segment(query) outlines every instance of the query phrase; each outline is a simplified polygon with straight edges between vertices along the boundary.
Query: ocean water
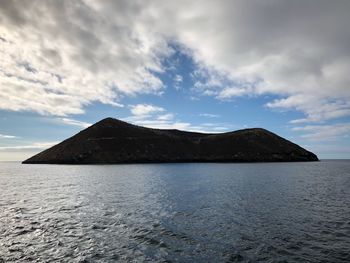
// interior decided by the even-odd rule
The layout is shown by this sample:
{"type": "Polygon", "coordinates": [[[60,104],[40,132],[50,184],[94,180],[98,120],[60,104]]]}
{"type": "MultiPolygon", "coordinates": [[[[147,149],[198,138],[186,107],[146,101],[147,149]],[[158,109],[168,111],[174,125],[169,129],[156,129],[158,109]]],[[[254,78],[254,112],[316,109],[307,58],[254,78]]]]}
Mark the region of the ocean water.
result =
{"type": "Polygon", "coordinates": [[[55,165],[24,165],[17,163],[0,163],[0,262],[202,262],[350,262],[350,161],[322,161],[309,163],[213,164],[158,164],[77,166],[55,165]]]}

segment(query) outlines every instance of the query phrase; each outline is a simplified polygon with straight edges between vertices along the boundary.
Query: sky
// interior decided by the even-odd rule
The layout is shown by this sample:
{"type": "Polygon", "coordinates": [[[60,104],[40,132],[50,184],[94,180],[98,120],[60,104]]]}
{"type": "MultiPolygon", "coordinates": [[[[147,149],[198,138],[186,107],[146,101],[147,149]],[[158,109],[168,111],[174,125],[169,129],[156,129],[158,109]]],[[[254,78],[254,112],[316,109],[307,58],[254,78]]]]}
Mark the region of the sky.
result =
{"type": "Polygon", "coordinates": [[[263,0],[190,0],[165,1],[161,0],[80,0],[14,1],[0,0],[0,161],[23,160],[71,136],[103,118],[112,117],[147,127],[166,128],[216,133],[255,127],[262,127],[290,140],[315,153],[322,159],[350,157],[350,1],[346,0],[263,0]]]}

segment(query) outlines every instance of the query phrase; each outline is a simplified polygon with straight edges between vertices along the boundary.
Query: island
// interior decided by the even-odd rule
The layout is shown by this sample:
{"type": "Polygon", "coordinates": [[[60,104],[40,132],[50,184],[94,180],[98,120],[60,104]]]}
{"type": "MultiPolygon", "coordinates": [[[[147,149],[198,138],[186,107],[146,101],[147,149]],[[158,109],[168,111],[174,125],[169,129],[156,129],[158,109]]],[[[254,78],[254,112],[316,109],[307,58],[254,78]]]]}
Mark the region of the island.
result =
{"type": "Polygon", "coordinates": [[[75,135],[52,147],[24,161],[25,164],[114,164],[137,163],[165,163],[188,162],[284,162],[307,161],[318,161],[318,157],[313,153],[267,130],[260,128],[254,128],[222,133],[205,133],[182,131],[174,129],[157,129],[142,127],[112,118],[105,118],[75,135]]]}

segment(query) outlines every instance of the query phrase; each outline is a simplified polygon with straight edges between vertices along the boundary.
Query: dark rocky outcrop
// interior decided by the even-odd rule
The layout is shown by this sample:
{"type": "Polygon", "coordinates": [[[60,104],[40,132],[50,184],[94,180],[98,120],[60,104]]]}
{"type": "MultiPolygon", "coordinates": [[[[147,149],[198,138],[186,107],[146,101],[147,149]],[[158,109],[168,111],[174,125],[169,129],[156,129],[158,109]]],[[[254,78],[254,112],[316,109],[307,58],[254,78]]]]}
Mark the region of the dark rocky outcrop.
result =
{"type": "Polygon", "coordinates": [[[111,118],[106,118],[70,138],[28,159],[22,163],[72,164],[107,164],[130,163],[152,163],[175,162],[269,162],[292,161],[317,161],[318,159],[316,155],[285,139],[264,129],[259,128],[247,129],[218,134],[209,134],[172,130],[153,129],[137,126],[111,118]]]}

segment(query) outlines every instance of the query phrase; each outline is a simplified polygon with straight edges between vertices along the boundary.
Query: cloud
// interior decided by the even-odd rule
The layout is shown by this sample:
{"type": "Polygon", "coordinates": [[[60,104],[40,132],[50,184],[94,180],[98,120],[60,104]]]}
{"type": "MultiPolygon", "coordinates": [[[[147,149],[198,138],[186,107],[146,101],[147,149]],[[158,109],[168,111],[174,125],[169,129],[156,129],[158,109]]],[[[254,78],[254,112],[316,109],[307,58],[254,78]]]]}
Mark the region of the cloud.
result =
{"type": "Polygon", "coordinates": [[[225,123],[226,127],[222,125],[224,124],[218,123],[212,125],[200,124],[196,125],[192,123],[179,120],[161,120],[150,117],[151,118],[143,119],[144,120],[137,119],[133,119],[127,118],[123,120],[128,121],[129,121],[137,125],[138,125],[151,128],[160,129],[176,129],[186,131],[206,133],[218,133],[231,131],[229,130],[232,129],[232,125],[226,124],[225,123]]]}
{"type": "Polygon", "coordinates": [[[341,138],[349,136],[350,132],[350,123],[338,123],[340,124],[326,125],[310,125],[295,127],[292,128],[292,130],[304,133],[300,136],[303,138],[313,141],[332,141],[341,139],[341,138]]]}
{"type": "Polygon", "coordinates": [[[320,153],[320,154],[332,157],[332,155],[339,156],[340,152],[342,154],[350,154],[350,147],[346,146],[330,144],[325,144],[321,145],[307,145],[306,148],[311,149],[316,152],[320,153]]]}
{"type": "Polygon", "coordinates": [[[225,88],[218,93],[217,98],[222,99],[228,99],[233,97],[237,97],[249,94],[249,92],[248,90],[244,88],[239,88],[236,87],[232,88],[225,88]]]}
{"type": "Polygon", "coordinates": [[[175,114],[171,113],[167,113],[166,110],[162,107],[150,104],[140,103],[142,104],[129,105],[130,111],[132,115],[123,119],[125,121],[130,122],[134,124],[148,127],[153,128],[163,128],[167,129],[176,127],[177,128],[185,128],[190,124],[179,122],[175,125],[173,119],[175,114]]]}
{"type": "Polygon", "coordinates": [[[68,118],[60,118],[59,120],[65,124],[81,127],[82,128],[86,128],[92,125],[91,123],[84,122],[68,118]]]}
{"type": "Polygon", "coordinates": [[[186,130],[188,131],[193,130],[191,124],[192,123],[187,122],[175,121],[163,120],[153,119],[152,117],[147,119],[141,120],[134,120],[126,119],[130,121],[131,121],[135,124],[146,127],[150,128],[161,129],[173,129],[186,130]]]}
{"type": "Polygon", "coordinates": [[[183,81],[183,77],[180,75],[176,74],[174,78],[174,81],[179,83],[183,81]]]}
{"type": "Polygon", "coordinates": [[[272,102],[266,104],[267,107],[274,108],[279,108],[286,109],[293,108],[300,111],[305,112],[306,118],[291,120],[290,123],[295,124],[309,122],[321,122],[332,119],[348,116],[350,115],[350,102],[345,100],[341,100],[322,99],[314,95],[301,95],[297,95],[291,96],[285,99],[278,99],[272,102]]]}
{"type": "Polygon", "coordinates": [[[196,67],[193,74],[195,92],[222,100],[238,96],[270,94],[277,95],[279,99],[266,103],[271,108],[294,109],[305,113],[305,118],[293,122],[319,122],[350,115],[350,90],[348,86],[350,82],[350,34],[349,19],[350,1],[307,0],[303,1],[271,0],[264,1],[228,0],[212,1],[208,0],[180,1],[93,1],[34,1],[2,1],[0,31],[1,42],[0,81],[0,108],[17,111],[30,110],[41,114],[66,115],[83,113],[86,106],[94,102],[98,102],[118,106],[124,97],[145,93],[159,94],[166,87],[158,75],[165,73],[163,60],[170,57],[174,50],[172,43],[176,43],[183,53],[191,57],[196,67]]]}
{"type": "MultiPolygon", "coordinates": [[[[195,125],[189,122],[185,122],[175,118],[175,114],[170,112],[163,108],[155,105],[145,104],[138,104],[136,105],[130,105],[130,111],[132,115],[128,117],[122,119],[122,120],[141,126],[158,129],[174,129],[190,131],[197,132],[209,133],[224,132],[229,131],[233,126],[226,123],[206,123],[195,125]]],[[[208,114],[202,114],[203,116],[208,117],[218,117],[218,115],[208,114]]]]}
{"type": "Polygon", "coordinates": [[[2,134],[0,134],[0,139],[10,139],[19,138],[17,136],[2,134]]]}
{"type": "Polygon", "coordinates": [[[49,148],[59,143],[58,141],[53,141],[55,142],[38,142],[30,144],[23,145],[9,146],[0,146],[0,151],[22,151],[37,150],[41,150],[49,148]]]}
{"type": "Polygon", "coordinates": [[[162,112],[165,110],[161,107],[156,106],[149,104],[138,104],[136,105],[132,105],[130,106],[131,110],[130,110],[133,115],[136,116],[140,117],[141,116],[148,116],[148,115],[160,112],[162,112]]]}
{"type": "Polygon", "coordinates": [[[157,118],[158,120],[163,121],[168,121],[173,119],[174,118],[174,114],[170,113],[166,113],[168,114],[159,115],[157,118]]]}
{"type": "Polygon", "coordinates": [[[177,74],[176,74],[174,78],[174,85],[175,89],[179,90],[181,88],[180,84],[183,82],[183,77],[181,75],[177,74]]]}
{"type": "Polygon", "coordinates": [[[143,10],[125,1],[120,1],[100,7],[98,3],[79,1],[47,1],[43,2],[35,0],[24,4],[19,1],[2,1],[0,12],[0,35],[1,39],[0,52],[1,57],[0,66],[0,109],[19,111],[34,111],[40,114],[63,116],[83,113],[86,106],[94,102],[99,102],[116,106],[122,106],[119,102],[123,96],[145,93],[156,93],[163,89],[163,83],[155,74],[163,71],[161,64],[162,57],[169,55],[171,51],[164,39],[149,32],[137,18],[143,10]]]}
{"type": "Polygon", "coordinates": [[[310,0],[302,1],[273,0],[263,1],[254,1],[237,0],[235,1],[192,1],[185,4],[181,1],[171,4],[160,4],[158,8],[164,8],[163,12],[166,23],[162,23],[159,30],[175,35],[177,40],[188,50],[200,71],[205,72],[207,76],[195,76],[197,91],[205,95],[213,96],[219,99],[226,99],[234,96],[271,94],[278,95],[282,99],[267,105],[277,107],[285,100],[295,100],[290,106],[284,104],[283,109],[294,109],[304,112],[307,120],[321,121],[350,115],[349,109],[350,91],[348,85],[350,78],[348,71],[350,64],[350,32],[348,14],[350,10],[350,3],[346,1],[331,2],[324,0],[315,2],[310,0]],[[323,105],[324,110],[318,112],[318,105],[323,105]]]}
{"type": "Polygon", "coordinates": [[[220,115],[207,113],[202,113],[200,114],[199,115],[199,116],[204,117],[212,118],[216,118],[220,117],[220,115]]]}

